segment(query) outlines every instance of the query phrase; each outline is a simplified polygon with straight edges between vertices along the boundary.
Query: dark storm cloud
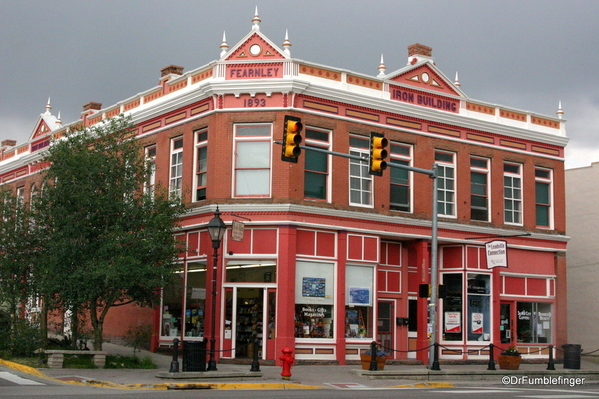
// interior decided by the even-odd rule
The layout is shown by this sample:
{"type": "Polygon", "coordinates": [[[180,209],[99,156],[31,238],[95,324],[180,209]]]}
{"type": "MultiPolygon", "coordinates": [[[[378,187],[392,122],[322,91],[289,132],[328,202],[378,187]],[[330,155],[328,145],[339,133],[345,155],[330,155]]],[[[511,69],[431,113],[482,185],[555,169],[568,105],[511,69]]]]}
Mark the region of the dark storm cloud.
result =
{"type": "Polygon", "coordinates": [[[235,1],[156,1],[152,0],[22,1],[0,0],[0,15],[4,16],[0,29],[0,140],[12,138],[22,142],[28,137],[48,98],[52,98],[53,114],[60,112],[64,123],[78,119],[84,103],[95,101],[107,106],[149,89],[158,83],[160,68],[170,64],[182,65],[187,70],[195,69],[219,57],[223,30],[231,47],[249,32],[256,4],[261,18],[261,31],[280,46],[288,28],[293,57],[376,76],[381,53],[389,72],[402,68],[407,62],[407,46],[416,42],[431,46],[437,65],[452,80],[458,71],[463,91],[472,98],[553,116],[562,100],[570,141],[567,165],[578,166],[599,160],[599,147],[595,139],[599,134],[599,79],[594,78],[599,66],[599,36],[596,32],[599,15],[599,1],[548,2],[544,1],[419,1],[381,0],[376,2],[312,0],[289,2],[266,0],[257,2],[235,1]]]}

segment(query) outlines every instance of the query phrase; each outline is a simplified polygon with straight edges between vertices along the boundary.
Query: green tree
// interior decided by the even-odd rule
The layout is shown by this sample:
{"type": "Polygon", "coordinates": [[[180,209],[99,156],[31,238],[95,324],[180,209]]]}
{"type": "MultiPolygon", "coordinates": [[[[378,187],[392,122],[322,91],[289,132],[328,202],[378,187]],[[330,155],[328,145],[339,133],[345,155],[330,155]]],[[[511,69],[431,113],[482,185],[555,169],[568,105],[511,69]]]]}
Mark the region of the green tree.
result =
{"type": "Polygon", "coordinates": [[[44,160],[50,165],[45,173],[46,186],[41,196],[41,220],[44,227],[44,260],[40,262],[42,291],[48,304],[87,313],[91,324],[95,350],[101,350],[104,319],[111,308],[133,303],[143,306],[155,306],[159,297],[159,289],[173,274],[175,261],[179,250],[173,231],[184,208],[178,199],[170,199],[166,189],[157,189],[150,195],[142,190],[150,171],[145,159],[143,149],[134,137],[135,130],[130,119],[121,115],[88,128],[72,132],[52,143],[44,160]]]}
{"type": "Polygon", "coordinates": [[[25,319],[25,307],[28,301],[37,295],[33,278],[35,258],[39,252],[38,234],[36,232],[37,226],[33,221],[33,215],[30,208],[24,203],[24,199],[15,195],[11,188],[3,186],[0,190],[0,306],[5,316],[0,327],[0,347],[14,353],[22,351],[17,349],[19,342],[27,340],[31,342],[38,342],[40,337],[26,336],[20,327],[28,323],[25,319]]]}

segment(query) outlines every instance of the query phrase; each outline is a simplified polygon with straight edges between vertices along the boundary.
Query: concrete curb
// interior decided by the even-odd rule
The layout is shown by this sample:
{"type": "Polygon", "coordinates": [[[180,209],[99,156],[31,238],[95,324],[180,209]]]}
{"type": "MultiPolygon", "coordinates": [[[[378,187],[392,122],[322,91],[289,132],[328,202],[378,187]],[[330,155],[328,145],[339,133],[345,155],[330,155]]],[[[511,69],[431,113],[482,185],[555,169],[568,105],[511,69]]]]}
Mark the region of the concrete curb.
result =
{"type": "Polygon", "coordinates": [[[85,380],[81,381],[67,380],[52,378],[35,368],[28,366],[0,359],[0,364],[15,370],[48,380],[66,384],[90,386],[105,388],[122,389],[155,390],[216,389],[228,390],[235,389],[282,389],[286,390],[297,389],[332,389],[329,387],[287,383],[191,383],[169,383],[147,384],[121,384],[104,381],[94,380],[85,380]]]}

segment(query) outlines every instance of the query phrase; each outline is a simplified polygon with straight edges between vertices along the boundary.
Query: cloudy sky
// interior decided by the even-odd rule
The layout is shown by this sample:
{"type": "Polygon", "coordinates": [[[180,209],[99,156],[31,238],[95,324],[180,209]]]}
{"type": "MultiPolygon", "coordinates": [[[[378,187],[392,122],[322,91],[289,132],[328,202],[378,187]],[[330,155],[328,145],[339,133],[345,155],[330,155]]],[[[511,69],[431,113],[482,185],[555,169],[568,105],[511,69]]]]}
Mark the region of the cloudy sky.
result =
{"type": "Polygon", "coordinates": [[[570,141],[566,153],[566,167],[578,167],[599,161],[599,0],[544,1],[528,0],[477,1],[455,0],[303,0],[299,1],[263,0],[246,1],[236,0],[0,0],[0,140],[15,139],[21,144],[28,138],[49,97],[55,116],[59,111],[64,124],[79,119],[83,104],[94,100],[108,106],[156,86],[162,67],[173,64],[193,70],[218,58],[224,31],[229,45],[233,46],[250,31],[256,5],[261,19],[261,31],[275,43],[281,46],[288,28],[292,57],[375,76],[382,53],[389,73],[406,65],[408,44],[419,43],[432,47],[436,65],[452,80],[458,71],[462,90],[471,98],[554,117],[561,100],[570,141]]]}

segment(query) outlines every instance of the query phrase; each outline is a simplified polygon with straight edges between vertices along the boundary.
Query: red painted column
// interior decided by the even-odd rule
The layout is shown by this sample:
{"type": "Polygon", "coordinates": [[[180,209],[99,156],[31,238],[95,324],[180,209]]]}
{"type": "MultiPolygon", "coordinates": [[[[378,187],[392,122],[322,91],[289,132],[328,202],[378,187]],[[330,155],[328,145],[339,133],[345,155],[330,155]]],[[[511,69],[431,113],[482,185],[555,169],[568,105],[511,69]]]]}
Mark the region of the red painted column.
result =
{"type": "MultiPolygon", "coordinates": [[[[502,284],[500,272],[501,267],[493,267],[492,278],[493,280],[491,289],[492,305],[492,324],[494,327],[492,332],[491,330],[491,339],[494,346],[502,346],[501,342],[500,323],[501,302],[502,284]]],[[[498,349],[494,351],[494,358],[496,359],[499,353],[498,349]]]]}
{"type": "Polygon", "coordinates": [[[159,345],[159,337],[161,332],[161,328],[160,315],[161,311],[160,306],[156,306],[153,310],[152,319],[152,334],[150,344],[150,351],[155,353],[159,345]]]}
{"type": "Polygon", "coordinates": [[[336,354],[339,365],[346,365],[346,348],[345,327],[346,315],[345,310],[346,296],[345,292],[346,280],[347,246],[347,231],[338,231],[338,251],[337,274],[337,296],[334,301],[334,310],[335,314],[334,318],[336,327],[335,335],[336,347],[336,354]]]}
{"type": "MultiPolygon", "coordinates": [[[[207,340],[207,351],[210,351],[210,343],[212,327],[212,323],[215,322],[215,349],[216,347],[215,357],[217,361],[223,356],[220,351],[222,348],[222,344],[220,337],[223,324],[224,313],[222,310],[222,305],[224,298],[223,280],[224,272],[224,263],[223,256],[226,246],[226,234],[218,250],[218,256],[216,268],[216,302],[215,317],[212,321],[212,310],[213,296],[212,285],[214,263],[213,248],[207,259],[206,281],[207,283],[206,295],[204,335],[207,340]]],[[[187,274],[187,261],[185,261],[185,271],[187,274]]],[[[182,295],[186,296],[185,289],[182,289],[182,295]]],[[[182,316],[182,323],[185,319],[185,313],[182,316]]],[[[185,286],[187,283],[187,276],[185,280],[185,286]]],[[[184,340],[184,337],[179,338],[184,340]]]]}
{"type": "Polygon", "coordinates": [[[562,345],[568,343],[567,328],[567,295],[566,260],[565,253],[561,252],[555,253],[555,270],[556,278],[554,311],[556,316],[554,321],[555,329],[555,335],[554,339],[555,347],[560,350],[557,352],[557,358],[563,359],[562,345]]]}
{"type": "MultiPolygon", "coordinates": [[[[422,349],[429,346],[431,343],[428,338],[428,298],[421,298],[419,297],[417,301],[417,351],[416,358],[428,365],[428,355],[429,351],[422,349]]],[[[413,244],[416,251],[417,273],[419,284],[430,284],[430,253],[428,241],[420,241],[413,244]]]]}
{"type": "Polygon", "coordinates": [[[274,357],[279,365],[281,364],[279,359],[282,349],[286,347],[295,348],[295,293],[296,271],[297,231],[294,226],[279,226],[279,255],[277,269],[277,286],[275,340],[275,350],[274,357]]]}

